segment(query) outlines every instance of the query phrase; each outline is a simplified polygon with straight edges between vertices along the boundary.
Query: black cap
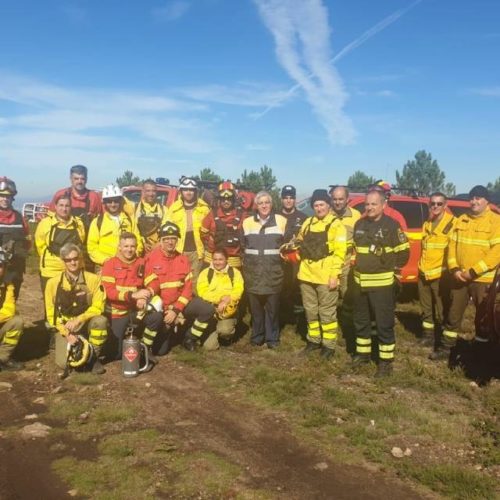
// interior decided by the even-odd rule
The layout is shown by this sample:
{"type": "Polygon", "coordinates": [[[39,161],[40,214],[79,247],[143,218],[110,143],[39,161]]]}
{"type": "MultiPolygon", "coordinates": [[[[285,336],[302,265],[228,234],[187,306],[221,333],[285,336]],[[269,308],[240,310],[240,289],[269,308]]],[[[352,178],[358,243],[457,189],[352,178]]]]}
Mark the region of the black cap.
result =
{"type": "Polygon", "coordinates": [[[312,208],[316,201],[323,201],[330,205],[331,201],[331,199],[326,189],[317,189],[313,192],[310,203],[312,208]]]}
{"type": "Polygon", "coordinates": [[[178,226],[174,223],[169,221],[166,221],[160,228],[158,232],[158,234],[160,238],[168,236],[175,236],[179,238],[180,236],[180,230],[178,226]]]}
{"type": "Polygon", "coordinates": [[[296,198],[296,189],[294,186],[290,185],[284,185],[281,191],[281,198],[284,198],[288,196],[295,198],[296,198]]]}
{"type": "Polygon", "coordinates": [[[469,195],[469,199],[473,199],[471,198],[476,197],[484,198],[488,201],[490,201],[490,193],[487,188],[481,185],[476,185],[470,190],[469,195]]]}

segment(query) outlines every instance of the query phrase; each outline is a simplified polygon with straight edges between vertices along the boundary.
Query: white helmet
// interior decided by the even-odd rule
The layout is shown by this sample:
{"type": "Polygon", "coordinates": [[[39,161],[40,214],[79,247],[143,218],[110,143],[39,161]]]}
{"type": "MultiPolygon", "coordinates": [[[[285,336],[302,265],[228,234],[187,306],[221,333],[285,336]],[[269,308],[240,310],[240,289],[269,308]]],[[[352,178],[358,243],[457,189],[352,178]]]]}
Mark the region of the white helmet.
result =
{"type": "Polygon", "coordinates": [[[179,189],[192,189],[196,190],[198,187],[196,180],[192,178],[188,177],[182,177],[180,180],[179,189]]]}
{"type": "Polygon", "coordinates": [[[109,184],[103,189],[102,194],[102,200],[112,198],[123,197],[123,193],[121,188],[118,186],[114,184],[109,184]]]}

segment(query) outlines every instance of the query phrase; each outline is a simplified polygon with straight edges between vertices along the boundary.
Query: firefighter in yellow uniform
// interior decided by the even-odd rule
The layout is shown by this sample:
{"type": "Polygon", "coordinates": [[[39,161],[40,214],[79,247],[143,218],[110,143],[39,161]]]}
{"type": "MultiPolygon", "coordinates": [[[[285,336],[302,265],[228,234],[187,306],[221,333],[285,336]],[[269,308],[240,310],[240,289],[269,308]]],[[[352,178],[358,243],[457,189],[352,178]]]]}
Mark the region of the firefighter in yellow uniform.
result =
{"type": "Polygon", "coordinates": [[[244,287],[243,277],[238,269],[228,265],[228,255],[225,249],[215,249],[211,255],[212,261],[209,267],[204,269],[200,274],[197,284],[197,293],[200,299],[211,304],[214,308],[215,330],[209,334],[202,346],[207,350],[216,350],[219,346],[219,340],[227,342],[231,339],[235,332],[236,328],[237,317],[236,317],[238,305],[243,293],[244,287]]]}
{"type": "Polygon", "coordinates": [[[137,254],[142,256],[143,248],[142,239],[137,229],[134,219],[129,215],[125,209],[125,200],[121,188],[115,185],[111,184],[103,188],[102,197],[104,212],[93,220],[90,226],[87,241],[87,250],[91,259],[96,265],[96,272],[99,272],[104,262],[108,259],[115,256],[119,245],[120,234],[124,232],[131,232],[137,237],[137,254]]]}
{"type": "Polygon", "coordinates": [[[196,281],[202,266],[204,253],[204,247],[201,235],[203,221],[210,211],[209,205],[198,196],[198,186],[196,180],[192,178],[182,177],[179,187],[179,198],[168,208],[166,219],[171,222],[175,223],[179,228],[180,232],[180,236],[177,243],[176,251],[187,256],[191,265],[193,276],[193,284],[196,285],[196,281]]]}
{"type": "Polygon", "coordinates": [[[464,312],[471,296],[476,308],[475,323],[476,336],[474,340],[481,342],[485,335],[480,331],[478,320],[485,315],[483,310],[486,306],[486,298],[489,285],[493,282],[496,267],[500,264],[500,216],[492,211],[488,205],[490,197],[488,190],[483,186],[479,185],[472,188],[469,194],[470,204],[470,212],[462,215],[457,220],[448,253],[448,266],[453,278],[451,296],[451,304],[448,318],[443,331],[443,344],[436,349],[431,359],[444,359],[449,357],[450,348],[456,345],[464,312]]]}
{"type": "Polygon", "coordinates": [[[4,250],[0,246],[0,371],[13,371],[22,369],[25,365],[11,358],[16,347],[23,332],[23,320],[16,312],[15,286],[13,282],[15,276],[7,277],[6,273],[8,258],[4,250]]]}
{"type": "Polygon", "coordinates": [[[136,204],[134,211],[134,217],[137,228],[142,238],[145,253],[149,252],[158,244],[159,240],[158,232],[163,223],[166,222],[166,215],[167,209],[157,198],[157,184],[151,179],[147,179],[142,183],[141,197],[140,201],[136,204]]]}
{"type": "MultiPolygon", "coordinates": [[[[65,264],[65,270],[48,281],[45,292],[45,303],[47,320],[52,328],[56,330],[69,344],[75,344],[84,333],[93,349],[94,354],[90,360],[93,373],[101,374],[105,371],[100,362],[99,357],[107,337],[107,319],[103,315],[105,307],[105,294],[100,277],[83,269],[83,254],[80,247],[69,242],[61,248],[60,255],[65,264]]],[[[56,341],[56,361],[59,357],[58,347],[62,343],[56,341]]]]}
{"type": "Polygon", "coordinates": [[[82,245],[85,240],[85,230],[82,220],[78,217],[71,215],[71,196],[68,192],[63,192],[54,198],[54,213],[42,219],[37,226],[35,233],[35,245],[40,258],[39,264],[42,289],[42,293],[44,293],[46,284],[50,278],[60,274],[65,268],[64,264],[59,255],[60,250],[64,244],[69,242],[82,245]]]}
{"type": "Polygon", "coordinates": [[[300,243],[300,264],[298,276],[308,326],[307,339],[307,344],[302,353],[307,355],[321,348],[320,356],[328,361],[333,355],[337,340],[338,327],[337,316],[337,309],[338,291],[342,269],[346,252],[346,231],[344,225],[330,212],[330,198],[327,191],[323,189],[318,189],[313,192],[310,203],[315,215],[306,219],[302,225],[297,238],[300,243]]]}
{"type": "Polygon", "coordinates": [[[446,267],[447,250],[452,237],[455,218],[447,209],[447,198],[442,192],[436,192],[430,195],[429,208],[429,219],[423,224],[422,235],[421,254],[418,265],[419,273],[418,284],[419,296],[422,312],[422,335],[420,339],[420,344],[433,347],[441,334],[443,323],[443,299],[449,295],[449,282],[446,267]]]}

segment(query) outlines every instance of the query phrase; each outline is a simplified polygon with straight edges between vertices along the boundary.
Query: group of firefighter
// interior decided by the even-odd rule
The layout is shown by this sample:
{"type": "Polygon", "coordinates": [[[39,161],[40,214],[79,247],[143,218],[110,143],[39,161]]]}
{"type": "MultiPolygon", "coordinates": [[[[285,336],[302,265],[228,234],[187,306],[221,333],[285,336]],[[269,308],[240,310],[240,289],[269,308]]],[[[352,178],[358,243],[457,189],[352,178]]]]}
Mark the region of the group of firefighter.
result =
{"type": "MultiPolygon", "coordinates": [[[[251,315],[250,345],[274,349],[280,345],[280,326],[304,315],[307,326],[307,343],[300,355],[310,356],[316,353],[325,360],[333,358],[340,325],[355,367],[377,361],[376,378],[392,374],[395,348],[395,312],[396,290],[410,250],[402,216],[387,205],[391,186],[381,181],[367,189],[364,214],[349,206],[349,190],[343,186],[314,190],[310,200],[313,215],[308,217],[296,207],[296,188],[287,184],[281,191],[281,207],[273,207],[273,196],[264,190],[256,194],[253,209],[247,213],[239,203],[237,191],[230,181],[218,184],[215,207],[203,201],[195,178],[182,177],[177,200],[168,208],[160,202],[154,180],[143,181],[141,199],[135,204],[129,201],[118,186],[110,183],[99,194],[86,188],[88,170],[80,164],[70,168],[70,186],[55,192],[48,215],[38,223],[34,236],[45,308],[45,321],[53,346],[62,346],[67,366],[104,374],[103,361],[121,359],[123,341],[128,332],[142,337],[151,367],[178,342],[191,352],[200,346],[211,351],[231,342],[247,308],[251,315]]],[[[456,219],[447,208],[447,196],[438,192],[430,195],[429,216],[423,227],[421,256],[419,263],[419,291],[422,310],[421,342],[432,347],[430,359],[446,359],[457,341],[465,308],[472,297],[478,319],[500,258],[500,217],[489,208],[489,190],[477,185],[470,192],[470,211],[456,219]],[[444,315],[443,300],[447,296],[451,305],[444,315]]],[[[30,246],[28,226],[12,204],[17,191],[14,181],[2,176],[0,184],[0,370],[18,370],[24,366],[12,356],[22,334],[24,324],[15,309],[30,246]]],[[[488,340],[482,336],[480,321],[476,321],[476,341],[488,340]]]]}

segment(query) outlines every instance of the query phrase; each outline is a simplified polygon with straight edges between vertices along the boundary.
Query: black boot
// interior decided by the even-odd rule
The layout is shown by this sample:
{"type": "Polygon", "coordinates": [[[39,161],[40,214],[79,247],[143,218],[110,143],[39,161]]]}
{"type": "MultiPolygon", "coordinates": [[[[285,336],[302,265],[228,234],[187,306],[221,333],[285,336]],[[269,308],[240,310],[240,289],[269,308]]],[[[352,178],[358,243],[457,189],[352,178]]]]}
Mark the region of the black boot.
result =
{"type": "Polygon", "coordinates": [[[23,369],[25,364],[10,358],[5,361],[1,361],[0,364],[0,371],[18,371],[23,369]]]}
{"type": "Polygon", "coordinates": [[[95,374],[100,375],[104,374],[106,371],[104,367],[98,358],[96,358],[92,366],[91,372],[95,374]]]}
{"type": "Polygon", "coordinates": [[[371,363],[370,362],[370,356],[366,354],[356,354],[353,358],[352,362],[351,364],[352,368],[357,368],[363,365],[371,363]]]}
{"type": "Polygon", "coordinates": [[[314,343],[308,341],[306,347],[300,351],[299,355],[302,356],[308,356],[315,351],[319,350],[322,346],[318,343],[314,343]]]}
{"type": "Polygon", "coordinates": [[[431,361],[449,360],[450,356],[450,348],[447,346],[439,345],[433,352],[432,351],[428,357],[431,361]]]}
{"type": "Polygon", "coordinates": [[[321,347],[320,357],[326,361],[330,360],[334,355],[335,350],[324,346],[321,347]]]}
{"type": "Polygon", "coordinates": [[[392,375],[393,371],[393,363],[390,361],[380,360],[377,367],[377,370],[374,376],[376,378],[383,378],[392,375]]]}
{"type": "Polygon", "coordinates": [[[196,351],[197,347],[197,338],[190,334],[187,334],[183,342],[183,347],[187,350],[191,352],[192,352],[196,351]]]}

